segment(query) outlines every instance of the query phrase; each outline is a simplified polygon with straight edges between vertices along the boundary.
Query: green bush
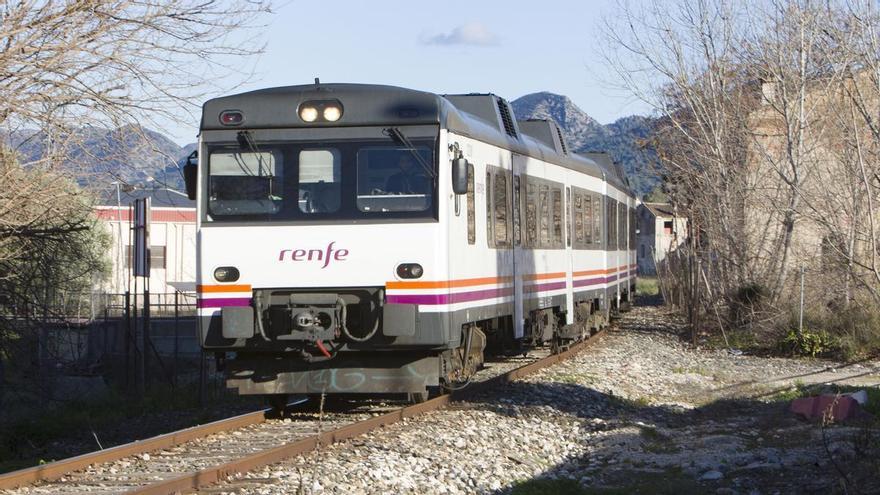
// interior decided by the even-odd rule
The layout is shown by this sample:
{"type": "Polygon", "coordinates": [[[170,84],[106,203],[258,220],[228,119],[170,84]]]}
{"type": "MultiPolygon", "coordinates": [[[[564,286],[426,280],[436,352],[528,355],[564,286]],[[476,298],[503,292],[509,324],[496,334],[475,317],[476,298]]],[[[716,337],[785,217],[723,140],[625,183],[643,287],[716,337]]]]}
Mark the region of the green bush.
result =
{"type": "Polygon", "coordinates": [[[836,339],[832,338],[825,330],[813,331],[805,328],[799,336],[796,329],[790,329],[782,341],[781,344],[783,351],[791,354],[815,357],[822,355],[828,355],[837,348],[837,344],[836,339]]]}
{"type": "Polygon", "coordinates": [[[640,296],[655,296],[659,294],[659,289],[658,280],[655,278],[643,277],[639,277],[636,282],[636,294],[640,296]]]}

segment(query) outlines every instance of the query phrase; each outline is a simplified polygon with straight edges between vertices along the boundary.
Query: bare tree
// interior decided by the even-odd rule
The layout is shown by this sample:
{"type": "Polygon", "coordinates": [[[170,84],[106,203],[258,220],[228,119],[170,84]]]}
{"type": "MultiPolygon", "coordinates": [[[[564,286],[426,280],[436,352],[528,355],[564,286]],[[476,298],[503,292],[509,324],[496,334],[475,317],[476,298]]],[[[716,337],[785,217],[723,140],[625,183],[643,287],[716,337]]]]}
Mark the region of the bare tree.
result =
{"type": "MultiPolygon", "coordinates": [[[[92,214],[94,198],[77,184],[83,182],[83,171],[69,166],[73,163],[90,163],[107,157],[89,154],[82,141],[92,130],[105,131],[124,126],[141,135],[143,144],[151,141],[143,126],[178,120],[196,121],[197,108],[206,94],[229,89],[249,77],[255,58],[262,51],[261,20],[270,10],[272,0],[0,0],[0,359],[10,358],[11,345],[28,341],[25,325],[40,307],[44,316],[56,291],[89,291],[103,270],[104,242],[92,214]],[[36,147],[40,153],[27,152],[36,147]]],[[[20,362],[29,363],[27,355],[19,355],[20,362]]]]}
{"type": "MultiPolygon", "coordinates": [[[[785,297],[795,288],[790,276],[793,266],[809,266],[815,280],[815,308],[831,304],[829,293],[841,293],[845,305],[853,298],[853,287],[862,288],[879,300],[878,219],[880,196],[880,18],[874,1],[771,0],[746,2],[727,0],[670,0],[626,6],[605,24],[606,58],[624,87],[654,108],[659,117],[653,138],[674,204],[691,222],[691,240],[683,254],[697,261],[681,262],[683,286],[695,287],[694,266],[701,266],[723,290],[712,292],[733,310],[744,300],[765,299],[767,321],[773,325],[784,320],[790,307],[785,297]],[[828,271],[836,263],[840,271],[828,271]]],[[[699,308],[716,307],[694,295],[687,305],[699,308]]]]}

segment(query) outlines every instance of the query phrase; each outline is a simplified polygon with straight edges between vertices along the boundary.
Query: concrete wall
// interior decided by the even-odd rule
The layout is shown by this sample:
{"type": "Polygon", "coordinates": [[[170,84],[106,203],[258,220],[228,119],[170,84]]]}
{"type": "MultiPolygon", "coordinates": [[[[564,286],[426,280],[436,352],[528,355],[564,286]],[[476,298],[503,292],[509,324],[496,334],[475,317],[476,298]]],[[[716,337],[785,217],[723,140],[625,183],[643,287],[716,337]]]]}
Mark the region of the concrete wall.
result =
{"type": "Polygon", "coordinates": [[[687,218],[655,215],[653,211],[641,204],[636,212],[639,223],[639,232],[637,242],[637,262],[640,275],[656,275],[656,269],[655,262],[662,262],[668,254],[676,249],[684,242],[687,235],[687,218]]]}
{"type": "MultiPolygon", "coordinates": [[[[150,245],[154,247],[164,247],[165,253],[164,266],[151,266],[150,289],[152,293],[169,293],[174,292],[173,282],[195,284],[195,248],[196,228],[194,220],[194,213],[184,209],[164,209],[154,208],[150,231],[150,245]],[[180,219],[175,221],[178,210],[180,219]]],[[[108,255],[112,266],[110,278],[100,290],[111,293],[124,293],[129,285],[130,268],[127,268],[127,248],[130,244],[130,224],[128,220],[128,208],[124,206],[118,214],[115,208],[101,210],[99,215],[107,231],[111,236],[112,242],[108,255]]]]}

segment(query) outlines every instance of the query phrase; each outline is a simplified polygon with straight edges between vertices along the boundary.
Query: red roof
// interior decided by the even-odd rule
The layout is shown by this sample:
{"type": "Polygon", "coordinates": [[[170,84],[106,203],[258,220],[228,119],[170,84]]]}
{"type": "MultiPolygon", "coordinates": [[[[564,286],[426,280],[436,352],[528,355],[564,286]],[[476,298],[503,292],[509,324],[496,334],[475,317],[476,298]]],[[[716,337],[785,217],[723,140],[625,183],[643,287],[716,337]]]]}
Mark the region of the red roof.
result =
{"type": "MultiPolygon", "coordinates": [[[[178,223],[196,223],[196,210],[192,208],[151,208],[151,222],[178,223]]],[[[100,207],[96,209],[96,215],[99,219],[109,221],[130,221],[129,215],[131,211],[126,207],[117,209],[116,207],[100,207]]]]}

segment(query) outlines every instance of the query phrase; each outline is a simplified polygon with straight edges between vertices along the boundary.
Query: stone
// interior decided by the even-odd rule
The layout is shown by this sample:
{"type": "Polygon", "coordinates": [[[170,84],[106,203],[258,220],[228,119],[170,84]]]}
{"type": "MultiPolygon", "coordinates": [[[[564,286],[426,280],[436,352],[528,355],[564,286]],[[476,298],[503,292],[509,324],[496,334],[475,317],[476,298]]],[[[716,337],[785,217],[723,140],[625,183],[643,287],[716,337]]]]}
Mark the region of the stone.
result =
{"type": "Polygon", "coordinates": [[[704,473],[700,478],[700,480],[705,481],[712,481],[719,480],[723,478],[723,474],[719,471],[715,470],[711,470],[704,473]]]}

